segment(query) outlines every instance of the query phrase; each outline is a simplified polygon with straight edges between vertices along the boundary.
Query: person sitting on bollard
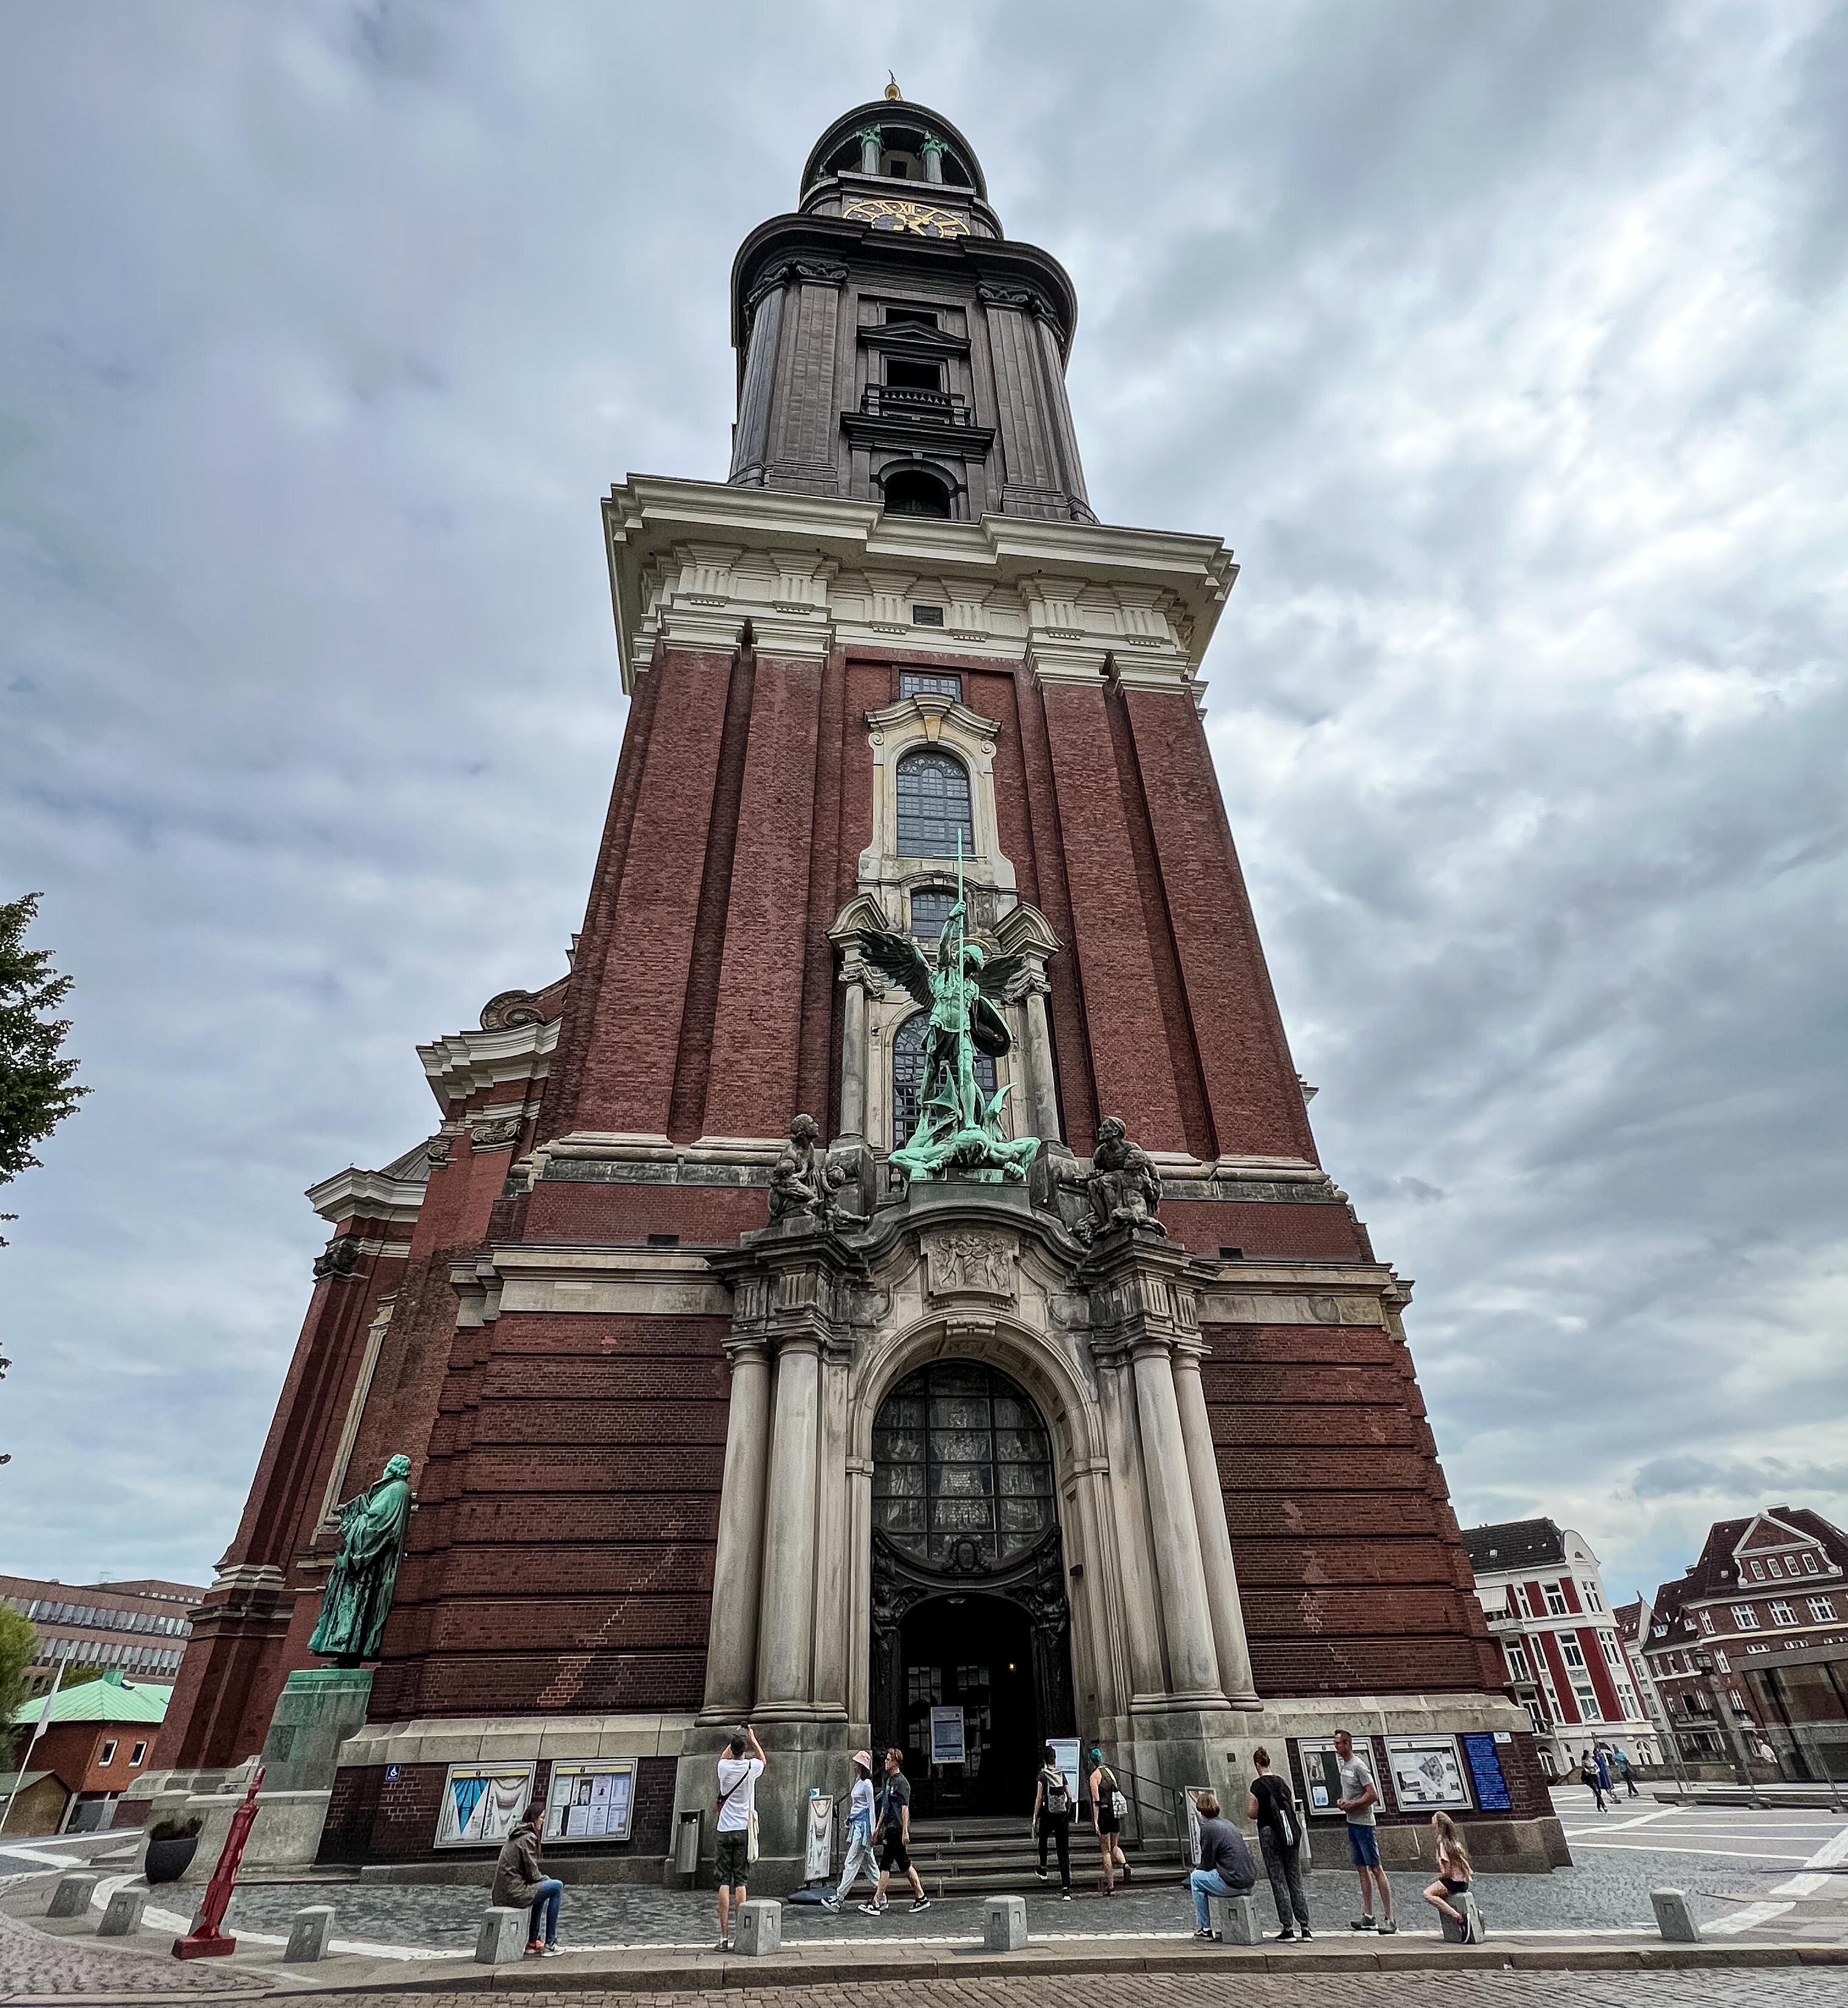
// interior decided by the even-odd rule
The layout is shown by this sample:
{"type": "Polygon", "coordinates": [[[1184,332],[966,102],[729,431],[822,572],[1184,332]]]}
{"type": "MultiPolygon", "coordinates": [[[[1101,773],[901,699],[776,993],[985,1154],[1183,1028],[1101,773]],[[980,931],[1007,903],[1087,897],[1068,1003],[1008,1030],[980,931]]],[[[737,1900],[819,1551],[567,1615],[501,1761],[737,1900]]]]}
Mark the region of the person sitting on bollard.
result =
{"type": "Polygon", "coordinates": [[[528,1955],[559,1953],[557,1931],[564,1886],[559,1879],[544,1877],[541,1872],[540,1815],[529,1812],[516,1823],[500,1851],[490,1900],[493,1907],[529,1910],[529,1939],[525,1950],[528,1955]]]}
{"type": "Polygon", "coordinates": [[[1458,1900],[1469,1892],[1472,1879],[1471,1863],[1458,1827],[1450,1815],[1439,1811],[1433,1815],[1431,1822],[1436,1837],[1437,1877],[1423,1890],[1424,1900],[1457,1924],[1465,1943],[1476,1943],[1466,1912],[1458,1906],[1458,1900]]]}
{"type": "Polygon", "coordinates": [[[1193,1802],[1202,1819],[1200,1836],[1200,1864],[1188,1877],[1196,1918],[1196,1938],[1213,1939],[1209,1905],[1210,1898],[1229,1899],[1249,1895],[1255,1885],[1256,1870],[1246,1844],[1232,1823],[1223,1817],[1217,1795],[1209,1790],[1195,1795],[1193,1802]]]}
{"type": "Polygon", "coordinates": [[[853,1753],[854,1782],[851,1789],[846,1833],[846,1861],[836,1892],[822,1899],[823,1907],[833,1913],[839,1911],[862,1870],[878,1894],[878,1872],[871,1835],[875,1798],[871,1782],[872,1762],[870,1751],[862,1749],[853,1753]]]}

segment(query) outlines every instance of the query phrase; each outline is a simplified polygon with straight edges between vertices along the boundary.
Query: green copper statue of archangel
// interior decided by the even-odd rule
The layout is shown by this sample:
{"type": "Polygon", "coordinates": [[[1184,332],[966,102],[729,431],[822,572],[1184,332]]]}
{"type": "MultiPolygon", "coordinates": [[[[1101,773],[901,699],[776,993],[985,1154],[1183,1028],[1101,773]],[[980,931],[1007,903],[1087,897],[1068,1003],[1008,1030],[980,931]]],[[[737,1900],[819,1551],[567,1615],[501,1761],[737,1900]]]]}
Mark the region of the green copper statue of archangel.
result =
{"type": "Polygon", "coordinates": [[[974,1078],[975,1052],[997,1059],[1010,1050],[1011,1036],[998,1004],[1023,964],[1019,955],[988,959],[980,943],[966,939],[966,915],[959,846],[957,900],[942,930],[934,962],[928,961],[909,937],[882,928],[860,929],[857,944],[867,962],[900,985],[929,1014],[918,1123],[909,1140],[890,1157],[913,1180],[935,1180],[950,1170],[985,1182],[1022,1181],[1040,1146],[1037,1137],[1007,1139],[1000,1117],[1008,1087],[988,1097],[974,1078]]]}

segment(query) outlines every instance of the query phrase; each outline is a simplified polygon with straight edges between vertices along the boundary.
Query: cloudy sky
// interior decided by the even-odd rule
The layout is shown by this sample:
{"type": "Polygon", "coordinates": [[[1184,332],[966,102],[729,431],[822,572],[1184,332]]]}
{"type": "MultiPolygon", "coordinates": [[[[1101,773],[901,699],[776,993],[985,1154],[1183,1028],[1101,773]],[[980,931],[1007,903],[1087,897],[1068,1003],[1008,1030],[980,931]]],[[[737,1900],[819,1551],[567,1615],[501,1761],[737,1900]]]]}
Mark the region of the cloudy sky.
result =
{"type": "Polygon", "coordinates": [[[553,978],[578,918],[624,723],[596,501],[629,470],[722,479],[733,401],[726,278],[740,237],[793,200],[800,163],[823,125],[897,75],[977,146],[1006,226],[1065,262],[1082,301],[1071,385],[1094,498],[1105,520],[1221,533],[1245,567],[1210,659],[1212,741],[1326,1159],[1417,1295],[1408,1324],[1462,1518],[1549,1512],[1589,1535],[1620,1596],[1677,1572],[1712,1517],[1788,1499],[1846,1519],[1843,564],[1848,549],[1848,12],[1818,5],[1532,4],[804,6],[8,0],[0,38],[0,892],[44,891],[37,940],[68,970],[88,1102],[3,1200],[21,1215],[0,1258],[0,1340],[16,1362],[0,1403],[0,1570],[205,1579],[232,1530],[324,1238],[301,1190],[341,1165],[383,1163],[433,1126],[414,1041],[467,1025],[493,992],[553,978]]]}

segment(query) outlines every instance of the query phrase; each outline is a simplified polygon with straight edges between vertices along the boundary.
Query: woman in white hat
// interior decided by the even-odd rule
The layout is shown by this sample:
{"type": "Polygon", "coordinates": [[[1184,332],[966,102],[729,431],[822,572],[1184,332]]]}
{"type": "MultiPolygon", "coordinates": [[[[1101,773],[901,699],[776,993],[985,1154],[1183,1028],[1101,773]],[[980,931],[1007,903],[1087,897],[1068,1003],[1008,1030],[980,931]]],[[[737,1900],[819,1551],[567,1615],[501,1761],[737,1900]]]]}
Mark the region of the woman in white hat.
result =
{"type": "Polygon", "coordinates": [[[837,1912],[849,1894],[858,1874],[863,1868],[877,1892],[878,1877],[871,1835],[875,1803],[871,1752],[863,1749],[853,1753],[854,1781],[851,1791],[846,1833],[846,1856],[843,1873],[834,1897],[822,1899],[824,1908],[837,1912]]]}

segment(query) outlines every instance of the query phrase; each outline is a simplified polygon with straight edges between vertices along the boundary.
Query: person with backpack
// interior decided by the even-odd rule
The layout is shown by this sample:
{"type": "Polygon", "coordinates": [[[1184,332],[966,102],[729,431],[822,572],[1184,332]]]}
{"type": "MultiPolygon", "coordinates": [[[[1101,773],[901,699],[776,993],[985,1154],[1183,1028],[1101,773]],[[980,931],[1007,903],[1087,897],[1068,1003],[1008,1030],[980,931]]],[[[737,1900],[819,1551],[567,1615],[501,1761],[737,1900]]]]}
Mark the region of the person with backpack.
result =
{"type": "Polygon", "coordinates": [[[754,1787],[768,1761],[753,1729],[747,1723],[733,1733],[726,1754],[718,1760],[716,1828],[719,1950],[728,1950],[730,1907],[746,1902],[747,1873],[755,1828],[754,1787]]]}
{"type": "Polygon", "coordinates": [[[1062,1886],[1062,1900],[1071,1901],[1069,1844],[1072,1812],[1072,1796],[1069,1780],[1056,1765],[1055,1747],[1049,1742],[1044,1746],[1042,1766],[1037,1775],[1031,1827],[1038,1837],[1038,1877],[1042,1882],[1048,1879],[1047,1857],[1049,1841],[1055,1844],[1062,1886]]]}
{"type": "Polygon", "coordinates": [[[1625,1752],[1620,1750],[1617,1754],[1617,1762],[1618,1772],[1626,1787],[1628,1799],[1641,1798],[1631,1759],[1625,1752]]]}
{"type": "Polygon", "coordinates": [[[1435,1833],[1437,1876],[1422,1892],[1426,1900],[1457,1924],[1464,1943],[1480,1943],[1479,1915],[1474,1921],[1459,1903],[1469,1892],[1473,1875],[1468,1853],[1456,1822],[1448,1814],[1440,1812],[1433,1814],[1431,1824],[1435,1833]]]}
{"type": "Polygon", "coordinates": [[[1101,1865],[1101,1893],[1106,1897],[1113,1897],[1115,1875],[1119,1872],[1126,1882],[1131,1872],[1122,1850],[1121,1837],[1122,1820],[1127,1805],[1113,1773],[1104,1763],[1102,1748],[1093,1745],[1089,1755],[1094,1767],[1090,1780],[1093,1829],[1099,1843],[1101,1865]]]}
{"type": "Polygon", "coordinates": [[[851,1789],[847,1823],[846,1863],[835,1895],[822,1899],[823,1907],[832,1912],[839,1912],[859,1874],[864,1871],[877,1895],[878,1876],[871,1835],[875,1794],[871,1782],[872,1762],[869,1750],[860,1750],[853,1754],[854,1781],[851,1789]]]}
{"type": "Polygon", "coordinates": [[[1268,1752],[1261,1746],[1253,1752],[1256,1773],[1249,1787],[1247,1813],[1256,1825],[1263,1861],[1270,1882],[1281,1928],[1276,1936],[1281,1942],[1290,1942],[1297,1936],[1306,1940],[1312,1937],[1299,1851],[1303,1840],[1302,1815],[1288,1780],[1274,1775],[1268,1752]]]}
{"type": "Polygon", "coordinates": [[[1606,1786],[1599,1764],[1594,1762],[1589,1749],[1581,1752],[1580,1773],[1581,1780],[1591,1790],[1593,1796],[1595,1809],[1602,1813],[1608,1810],[1605,1797],[1606,1786]]]}

